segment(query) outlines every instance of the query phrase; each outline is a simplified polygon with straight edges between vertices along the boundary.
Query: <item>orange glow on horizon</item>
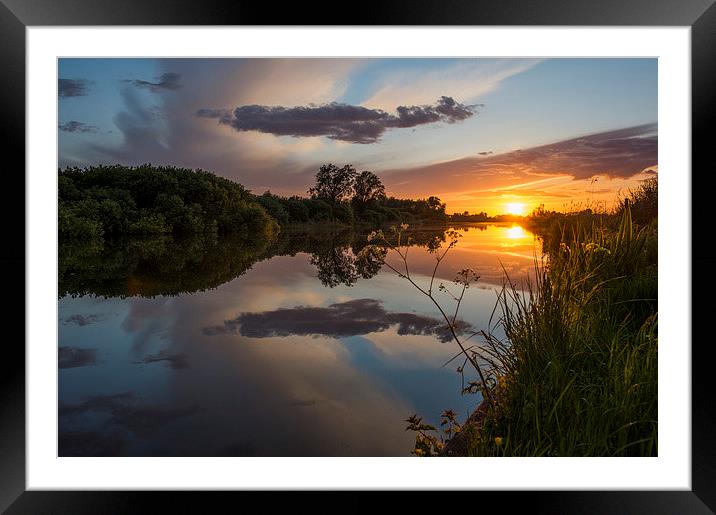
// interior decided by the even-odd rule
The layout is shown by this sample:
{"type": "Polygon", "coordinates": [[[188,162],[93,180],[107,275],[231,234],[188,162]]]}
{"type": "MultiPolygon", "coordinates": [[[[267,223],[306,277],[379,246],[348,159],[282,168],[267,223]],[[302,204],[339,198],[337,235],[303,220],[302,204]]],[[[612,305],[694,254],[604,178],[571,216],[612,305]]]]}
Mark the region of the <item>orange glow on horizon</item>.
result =
{"type": "Polygon", "coordinates": [[[527,204],[520,202],[510,202],[505,204],[503,208],[505,214],[512,215],[523,215],[527,213],[527,204]]]}
{"type": "Polygon", "coordinates": [[[540,204],[548,211],[572,212],[588,208],[601,211],[612,209],[626,192],[639,186],[643,180],[651,178],[654,174],[643,173],[627,178],[599,176],[598,188],[589,180],[580,180],[567,176],[553,179],[545,185],[546,180],[539,184],[540,189],[526,188],[535,182],[524,182],[516,185],[507,181],[480,185],[480,189],[465,187],[458,189],[444,188],[444,184],[429,185],[429,189],[424,191],[418,190],[412,191],[403,185],[404,191],[388,193],[400,198],[421,198],[430,195],[438,196],[446,205],[446,212],[460,214],[466,211],[471,214],[478,214],[484,212],[489,216],[509,215],[516,216],[529,216],[540,204]]]}
{"type": "Polygon", "coordinates": [[[526,204],[522,203],[507,203],[504,207],[506,214],[519,215],[524,215],[526,212],[526,204]]]}

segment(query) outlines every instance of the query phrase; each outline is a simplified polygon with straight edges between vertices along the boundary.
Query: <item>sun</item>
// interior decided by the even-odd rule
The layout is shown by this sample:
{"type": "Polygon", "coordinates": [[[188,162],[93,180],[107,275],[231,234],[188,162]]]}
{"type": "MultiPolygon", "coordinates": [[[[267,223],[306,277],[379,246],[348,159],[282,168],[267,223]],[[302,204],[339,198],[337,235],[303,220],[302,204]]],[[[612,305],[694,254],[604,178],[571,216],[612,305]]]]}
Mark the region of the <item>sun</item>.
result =
{"type": "Polygon", "coordinates": [[[522,203],[507,203],[505,205],[506,213],[514,215],[524,215],[526,208],[526,204],[522,203]]]}

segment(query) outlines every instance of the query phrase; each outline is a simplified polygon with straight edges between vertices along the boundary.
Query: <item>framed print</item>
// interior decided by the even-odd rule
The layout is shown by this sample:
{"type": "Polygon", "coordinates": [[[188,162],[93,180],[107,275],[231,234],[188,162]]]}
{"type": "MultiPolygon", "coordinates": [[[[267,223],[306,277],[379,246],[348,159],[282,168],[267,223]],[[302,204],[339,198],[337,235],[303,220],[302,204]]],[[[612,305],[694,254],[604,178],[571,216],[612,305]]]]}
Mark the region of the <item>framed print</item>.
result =
{"type": "MultiPolygon", "coordinates": [[[[225,492],[268,490],[474,490],[495,508],[526,499],[540,512],[712,512],[715,455],[707,372],[710,339],[698,333],[712,305],[707,287],[711,258],[704,247],[708,200],[706,161],[715,83],[716,10],[709,1],[686,1],[677,12],[666,2],[611,6],[547,1],[538,11],[518,1],[492,6],[457,1],[448,12],[431,2],[363,7],[349,23],[249,4],[173,4],[171,14],[152,1],[121,11],[95,2],[2,2],[0,15],[6,87],[2,95],[7,153],[18,160],[6,173],[10,202],[5,203],[8,239],[2,255],[9,271],[25,267],[23,294],[11,300],[11,326],[23,328],[24,350],[8,341],[3,377],[2,504],[8,513],[135,510],[152,494],[167,507],[186,510],[189,501],[175,491],[225,492]]],[[[19,293],[21,273],[7,273],[19,293]]]]}

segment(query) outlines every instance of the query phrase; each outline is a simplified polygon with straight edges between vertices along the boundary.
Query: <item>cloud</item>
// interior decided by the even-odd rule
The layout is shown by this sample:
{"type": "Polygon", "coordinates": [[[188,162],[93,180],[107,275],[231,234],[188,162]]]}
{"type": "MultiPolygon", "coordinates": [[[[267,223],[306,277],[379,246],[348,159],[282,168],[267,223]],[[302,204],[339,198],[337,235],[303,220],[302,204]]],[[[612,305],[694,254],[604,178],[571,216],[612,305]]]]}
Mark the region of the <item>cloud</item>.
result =
{"type": "Polygon", "coordinates": [[[134,362],[134,364],[149,364],[159,362],[164,362],[173,369],[177,370],[189,368],[188,355],[182,353],[176,354],[172,354],[166,350],[162,350],[155,354],[151,354],[138,361],[134,362]]]}
{"type": "Polygon", "coordinates": [[[166,90],[173,91],[181,88],[183,84],[180,84],[181,74],[173,72],[165,72],[158,78],[157,82],[152,82],[138,79],[130,80],[125,80],[123,81],[131,84],[140,89],[146,89],[154,93],[158,93],[166,90]]]}
{"type": "Polygon", "coordinates": [[[396,108],[397,114],[391,114],[380,109],[375,109],[335,102],[319,105],[312,104],[295,107],[248,105],[237,107],[232,111],[221,109],[199,109],[196,113],[199,118],[217,118],[220,124],[228,125],[239,132],[252,131],[272,134],[276,136],[308,137],[325,136],[331,139],[353,143],[368,144],[377,142],[386,130],[397,128],[408,128],[440,122],[452,124],[466,119],[474,115],[479,105],[465,105],[447,96],[441,96],[434,105],[423,105],[400,106],[396,108]]]}
{"type": "Polygon", "coordinates": [[[122,142],[117,145],[87,143],[87,150],[96,153],[99,157],[98,162],[117,161],[126,164],[140,164],[148,162],[171,163],[171,152],[164,142],[165,136],[165,128],[162,119],[143,104],[138,92],[131,88],[123,88],[120,93],[125,109],[116,114],[113,120],[115,125],[122,135],[122,142]]]}
{"type": "Polygon", "coordinates": [[[74,314],[63,319],[63,324],[66,325],[75,324],[73,325],[84,326],[89,325],[102,320],[106,317],[101,314],[92,314],[86,315],[78,314],[74,314]]]}
{"type": "Polygon", "coordinates": [[[656,134],[657,124],[648,124],[571,139],[556,143],[508,153],[486,161],[493,165],[512,166],[524,171],[537,174],[544,173],[550,174],[559,173],[571,175],[578,179],[587,179],[597,175],[606,175],[612,177],[631,177],[656,164],[658,155],[658,138],[656,134]]]}
{"type": "Polygon", "coordinates": [[[449,93],[452,97],[470,101],[497,89],[504,80],[521,73],[540,63],[542,59],[510,59],[475,59],[463,60],[451,65],[442,67],[426,73],[423,69],[404,70],[380,77],[380,85],[370,97],[361,104],[369,107],[386,109],[399,103],[422,104],[430,101],[445,92],[445,88],[449,87],[449,93]]]}
{"type": "Polygon", "coordinates": [[[166,331],[166,317],[168,313],[169,303],[167,296],[159,299],[146,299],[136,298],[131,301],[129,310],[125,318],[121,324],[122,329],[133,335],[131,351],[136,355],[140,355],[159,337],[166,331]]]}
{"type": "Polygon", "coordinates": [[[525,197],[542,197],[565,198],[572,197],[572,195],[564,192],[539,189],[517,188],[512,188],[510,189],[505,189],[483,190],[479,191],[479,193],[492,197],[510,198],[525,197]]]}
{"type": "Polygon", "coordinates": [[[60,417],[68,417],[80,415],[89,412],[109,412],[108,425],[120,427],[141,435],[146,435],[171,422],[198,412],[198,407],[174,408],[163,408],[137,404],[135,396],[131,391],[117,394],[93,396],[78,404],[72,405],[60,404],[58,412],[60,417]]]}
{"type": "Polygon", "coordinates": [[[85,79],[66,79],[60,78],[58,81],[58,94],[60,98],[68,98],[84,96],[88,94],[88,89],[92,82],[85,79]]]}
{"type": "Polygon", "coordinates": [[[65,346],[58,348],[58,368],[62,369],[71,368],[75,368],[96,365],[96,360],[97,348],[80,348],[65,346]]]}
{"type": "MultiPolygon", "coordinates": [[[[361,335],[388,330],[391,326],[397,326],[398,335],[433,335],[443,342],[451,340],[451,335],[444,321],[434,318],[413,313],[387,312],[378,299],[357,299],[346,302],[332,304],[327,307],[313,307],[301,306],[257,313],[242,313],[236,319],[225,321],[224,325],[204,328],[203,333],[207,335],[213,335],[238,333],[243,336],[255,338],[282,337],[297,335],[327,336],[337,338],[361,335]]],[[[471,329],[470,323],[458,322],[458,329],[461,334],[471,329]]]]}
{"type": "Polygon", "coordinates": [[[61,131],[75,133],[75,132],[86,133],[96,133],[100,129],[96,126],[73,120],[61,124],[57,126],[61,131]]]}
{"type": "Polygon", "coordinates": [[[413,195],[434,186],[436,176],[444,179],[439,193],[461,192],[474,190],[476,184],[484,185],[480,192],[487,193],[505,186],[517,187],[526,180],[559,176],[586,179],[599,175],[615,178],[630,178],[658,164],[658,126],[654,123],[583,136],[545,145],[482,157],[470,157],[418,167],[387,171],[383,177],[387,190],[398,189],[405,195],[413,195]]]}

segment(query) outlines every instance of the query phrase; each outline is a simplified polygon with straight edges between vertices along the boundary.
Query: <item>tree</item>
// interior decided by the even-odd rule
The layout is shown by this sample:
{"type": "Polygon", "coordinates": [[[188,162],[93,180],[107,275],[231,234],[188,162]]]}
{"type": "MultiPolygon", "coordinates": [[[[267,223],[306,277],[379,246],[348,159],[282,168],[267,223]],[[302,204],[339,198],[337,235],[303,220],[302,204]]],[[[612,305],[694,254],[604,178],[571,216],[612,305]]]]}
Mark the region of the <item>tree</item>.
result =
{"type": "Polygon", "coordinates": [[[347,165],[341,167],[331,164],[322,165],[316,175],[316,185],[308,190],[312,197],[326,201],[331,206],[331,220],[334,220],[334,207],[348,199],[352,192],[355,179],[356,172],[353,166],[347,165]]]}
{"type": "Polygon", "coordinates": [[[362,213],[370,204],[381,201],[385,199],[385,189],[380,179],[375,173],[368,171],[363,171],[355,176],[353,187],[353,193],[352,204],[357,212],[362,213]]]}
{"type": "Polygon", "coordinates": [[[209,232],[231,233],[236,232],[252,233],[259,231],[268,235],[277,229],[277,223],[256,201],[254,196],[239,184],[206,171],[146,165],[135,167],[113,165],[59,170],[58,179],[59,238],[116,237],[126,234],[151,234],[172,233],[176,235],[209,232]]]}
{"type": "Polygon", "coordinates": [[[440,211],[444,212],[445,208],[445,204],[443,204],[439,198],[435,196],[431,196],[426,201],[427,205],[431,210],[436,211],[440,211]]]}

